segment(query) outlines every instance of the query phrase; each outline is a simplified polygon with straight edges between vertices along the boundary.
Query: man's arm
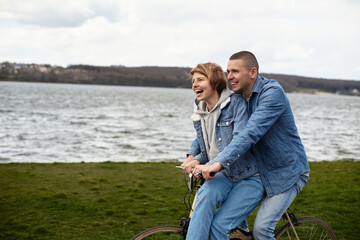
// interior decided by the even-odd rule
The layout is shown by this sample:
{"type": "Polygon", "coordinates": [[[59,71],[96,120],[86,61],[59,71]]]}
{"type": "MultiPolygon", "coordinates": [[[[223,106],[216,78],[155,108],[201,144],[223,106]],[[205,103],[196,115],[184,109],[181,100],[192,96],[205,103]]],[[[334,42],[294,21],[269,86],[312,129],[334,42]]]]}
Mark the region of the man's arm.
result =
{"type": "Polygon", "coordinates": [[[212,163],[217,161],[221,163],[225,167],[226,167],[238,159],[249,150],[252,145],[257,143],[261,137],[265,135],[267,131],[271,128],[285,110],[287,106],[286,105],[286,97],[284,91],[280,87],[272,86],[262,92],[258,100],[258,105],[254,113],[253,112],[248,121],[245,128],[241,129],[235,129],[233,138],[231,142],[212,162],[212,163]]]}

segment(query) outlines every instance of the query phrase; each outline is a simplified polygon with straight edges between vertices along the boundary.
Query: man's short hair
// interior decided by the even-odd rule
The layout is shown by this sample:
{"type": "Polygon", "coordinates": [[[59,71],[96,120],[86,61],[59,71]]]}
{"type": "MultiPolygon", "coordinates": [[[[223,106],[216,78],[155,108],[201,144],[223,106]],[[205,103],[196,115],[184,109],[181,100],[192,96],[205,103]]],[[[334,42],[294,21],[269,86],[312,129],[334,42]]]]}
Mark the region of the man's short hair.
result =
{"type": "Polygon", "coordinates": [[[235,60],[239,59],[243,60],[244,64],[245,67],[249,70],[251,70],[254,66],[259,72],[259,65],[257,60],[254,54],[248,51],[241,51],[232,55],[229,59],[230,60],[235,60]]]}

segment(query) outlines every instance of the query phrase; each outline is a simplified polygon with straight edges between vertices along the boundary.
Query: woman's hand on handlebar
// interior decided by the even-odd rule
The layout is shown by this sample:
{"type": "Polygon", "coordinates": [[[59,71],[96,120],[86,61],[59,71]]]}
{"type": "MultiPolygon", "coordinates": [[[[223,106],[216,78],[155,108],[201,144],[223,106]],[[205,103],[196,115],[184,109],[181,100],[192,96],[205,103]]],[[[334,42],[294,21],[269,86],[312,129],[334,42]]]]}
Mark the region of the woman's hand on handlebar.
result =
{"type": "Polygon", "coordinates": [[[194,157],[193,155],[189,155],[188,157],[181,165],[182,168],[185,168],[185,165],[192,161],[194,157]]]}
{"type": "Polygon", "coordinates": [[[200,163],[198,162],[200,161],[192,159],[195,157],[193,155],[189,155],[187,159],[181,164],[181,166],[184,170],[185,173],[188,174],[192,173],[193,168],[200,163]]]}
{"type": "Polygon", "coordinates": [[[185,162],[180,166],[184,168],[184,172],[188,174],[192,173],[192,172],[195,167],[196,166],[200,164],[198,160],[192,160],[186,163],[185,162]]]}

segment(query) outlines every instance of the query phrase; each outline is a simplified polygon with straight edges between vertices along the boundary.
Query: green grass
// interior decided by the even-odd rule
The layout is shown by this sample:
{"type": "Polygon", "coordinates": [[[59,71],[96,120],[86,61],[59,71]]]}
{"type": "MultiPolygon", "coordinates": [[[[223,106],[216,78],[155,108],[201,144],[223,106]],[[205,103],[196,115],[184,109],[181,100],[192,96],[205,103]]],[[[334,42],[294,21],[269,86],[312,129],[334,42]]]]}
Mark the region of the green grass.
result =
{"type": "MultiPolygon", "coordinates": [[[[56,163],[52,164],[0,164],[0,239],[129,239],[137,233],[149,227],[169,224],[178,225],[181,218],[187,215],[183,202],[183,196],[186,188],[181,170],[175,168],[176,163],[81,163],[75,164],[56,163]]],[[[323,219],[332,227],[339,239],[357,239],[360,235],[359,225],[360,203],[360,162],[339,161],[337,162],[311,162],[311,175],[308,183],[291,207],[297,216],[309,215],[323,219]]],[[[248,219],[251,227],[256,213],[252,213],[248,219]]]]}

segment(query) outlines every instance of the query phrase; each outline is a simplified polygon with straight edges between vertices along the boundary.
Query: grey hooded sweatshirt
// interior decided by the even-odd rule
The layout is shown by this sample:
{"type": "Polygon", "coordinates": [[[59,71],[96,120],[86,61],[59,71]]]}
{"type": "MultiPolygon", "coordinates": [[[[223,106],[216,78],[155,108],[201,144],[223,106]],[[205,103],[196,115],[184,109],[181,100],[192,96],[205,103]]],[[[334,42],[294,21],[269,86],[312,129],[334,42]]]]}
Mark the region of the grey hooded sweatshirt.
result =
{"type": "Polygon", "coordinates": [[[192,121],[197,121],[201,120],[201,125],[204,138],[205,145],[209,161],[213,160],[219,153],[219,152],[216,140],[215,125],[221,109],[225,107],[230,101],[230,97],[233,93],[229,88],[225,88],[221,93],[220,97],[213,109],[209,112],[206,106],[205,101],[199,101],[195,100],[194,107],[194,113],[191,117],[192,121]]]}

